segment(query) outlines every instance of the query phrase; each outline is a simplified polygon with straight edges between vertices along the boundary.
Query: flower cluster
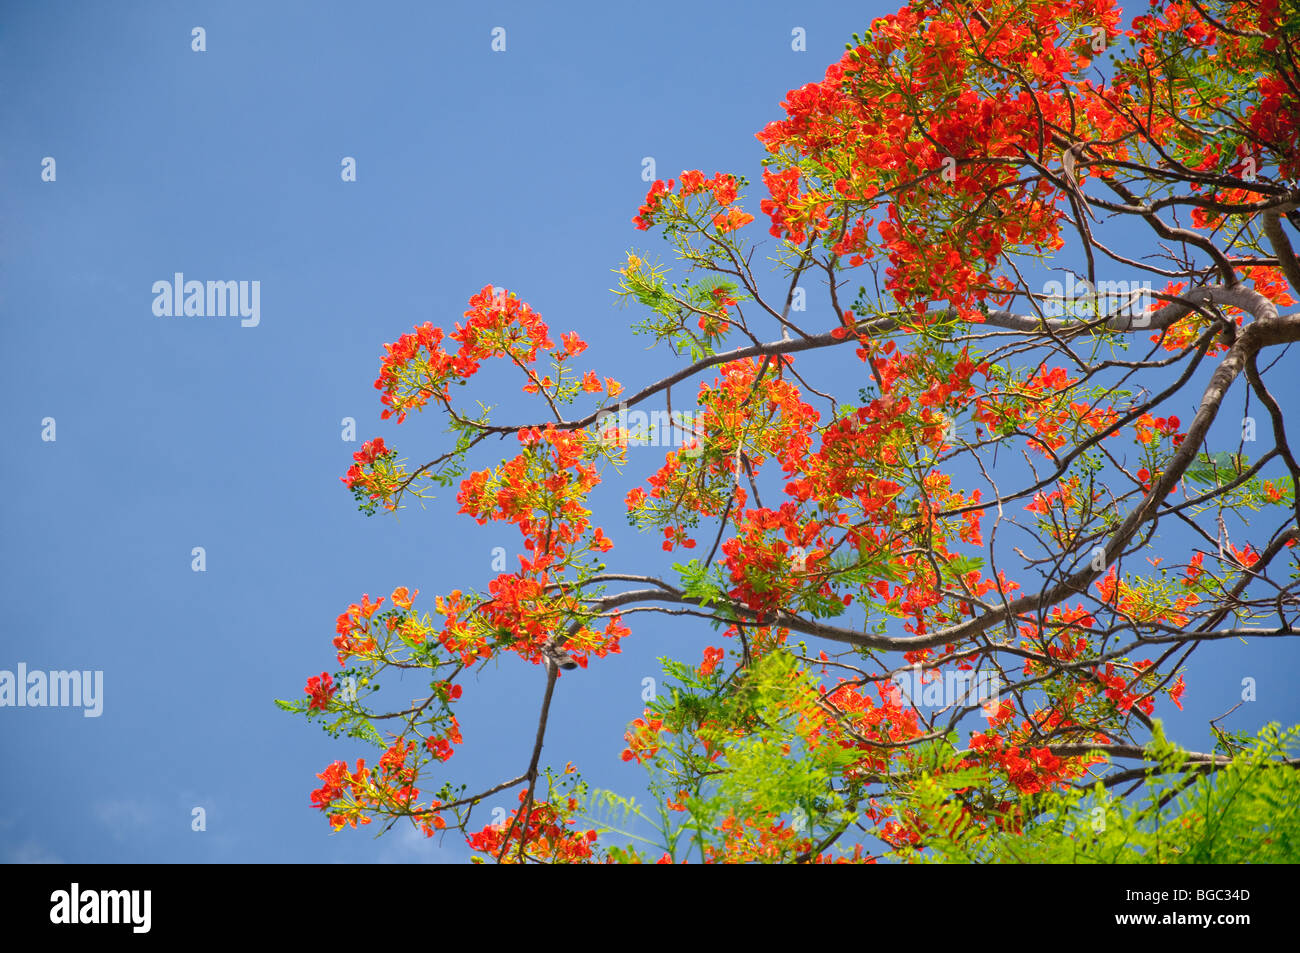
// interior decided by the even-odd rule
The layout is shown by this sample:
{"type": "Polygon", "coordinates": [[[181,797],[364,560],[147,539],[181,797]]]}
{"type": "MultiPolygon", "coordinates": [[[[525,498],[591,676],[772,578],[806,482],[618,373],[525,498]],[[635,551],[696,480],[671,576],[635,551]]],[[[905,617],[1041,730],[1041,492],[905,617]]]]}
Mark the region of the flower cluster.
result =
{"type": "MultiPolygon", "coordinates": [[[[520,572],[499,574],[489,585],[490,598],[477,607],[475,620],[449,617],[443,644],[457,647],[464,658],[491,657],[494,644],[481,633],[484,627],[497,632],[496,644],[505,645],[531,662],[541,662],[543,645],[583,611],[577,601],[558,580],[566,569],[581,565],[585,556],[607,553],[614,546],[601,527],[592,527],[584,499],[599,480],[592,462],[601,445],[584,431],[564,430],[548,424],[545,429],[529,428],[518,433],[521,453],[494,469],[474,473],[462,482],[458,496],[461,512],[484,524],[490,520],[515,524],[522,536],[526,556],[519,556],[520,572]]],[[[618,643],[629,631],[615,615],[600,630],[582,625],[567,634],[566,649],[584,668],[590,653],[600,657],[619,650],[618,643]]]]}
{"type": "MultiPolygon", "coordinates": [[[[490,825],[466,839],[471,850],[493,857],[500,856],[503,863],[519,863],[519,845],[523,844],[523,857],[528,860],[550,863],[580,863],[590,861],[594,854],[593,848],[598,835],[594,829],[581,832],[569,829],[577,823],[573,818],[565,819],[553,804],[534,803],[525,819],[515,818],[498,825],[490,825]]],[[[567,811],[577,810],[578,805],[576,799],[568,799],[567,811]]],[[[525,802],[526,792],[521,791],[519,797],[521,803],[525,802]]]]}
{"type": "Polygon", "coordinates": [[[313,806],[325,812],[333,829],[368,824],[376,814],[411,818],[427,837],[447,826],[440,812],[441,802],[434,800],[428,805],[418,805],[419,790],[414,786],[418,773],[418,766],[407,761],[415,751],[415,743],[398,737],[388,748],[375,768],[367,770],[364,759],[358,759],[355,770],[349,771],[346,762],[336,760],[322,773],[317,775],[324,785],[311,793],[313,806]]]}
{"type": "Polygon", "coordinates": [[[737,198],[737,181],[733,175],[718,172],[711,178],[706,178],[698,169],[681,172],[679,189],[674,196],[674,179],[655,181],[648,192],[645,201],[632,220],[638,230],[647,230],[661,218],[683,213],[685,206],[684,199],[698,195],[706,195],[706,209],[716,206],[718,210],[711,218],[712,226],[720,233],[733,231],[753,221],[753,217],[734,205],[737,198]]]}
{"type": "Polygon", "coordinates": [[[660,733],[665,731],[663,719],[653,716],[648,710],[645,717],[634,719],[625,735],[627,746],[620,755],[623,761],[635,761],[640,763],[655,757],[660,747],[660,733]]]}
{"type": "MultiPolygon", "coordinates": [[[[400,475],[392,465],[397,453],[386,447],[383,438],[376,438],[363,444],[361,449],[353,454],[353,463],[344,477],[340,478],[364,507],[372,507],[382,500],[388,500],[401,481],[400,475]]],[[[394,508],[391,502],[385,505],[390,509],[394,508]]]]}

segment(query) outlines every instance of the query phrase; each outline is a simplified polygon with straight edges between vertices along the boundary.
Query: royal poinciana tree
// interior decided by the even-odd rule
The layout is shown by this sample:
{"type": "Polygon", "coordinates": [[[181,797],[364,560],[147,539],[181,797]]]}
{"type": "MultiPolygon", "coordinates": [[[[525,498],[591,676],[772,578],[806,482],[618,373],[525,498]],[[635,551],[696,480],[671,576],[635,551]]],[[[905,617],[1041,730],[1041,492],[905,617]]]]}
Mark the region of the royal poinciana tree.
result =
{"type": "Polygon", "coordinates": [[[486,286],[450,331],[424,323],[388,346],[377,382],[385,418],[432,410],[450,423],[449,443],[408,465],[381,438],[366,442],[344,480],[367,512],[392,510],[436,487],[452,487],[462,519],[515,524],[525,555],[479,592],[409,580],[385,598],[363,597],[337,617],[337,671],[312,678],[296,710],[384,748],[377,764],[334,762],[311,797],[334,827],[409,819],[427,833],[461,830],[482,857],[506,861],[832,859],[921,856],[938,838],[1028,836],[1052,794],[1096,784],[1126,795],[1161,771],[1199,777],[1233,762],[1236,744],[1162,761],[1158,710],[1181,705],[1186,660],[1206,641],[1291,638],[1297,617],[1298,462],[1268,371],[1285,373],[1300,333],[1294,211],[1300,198],[1300,8],[1294,0],[1160,2],[1137,17],[1105,0],[920,0],[870,26],[819,81],[788,93],[782,117],[757,134],[767,152],[756,197],[741,177],[690,171],[654,184],[633,221],[675,250],[677,276],[642,252],[627,255],[619,283],[645,332],[681,359],[671,377],[623,382],[628,369],[588,367],[578,335],[556,331],[516,293],[486,286]],[[542,752],[552,696],[662,616],[698,629],[700,656],[668,664],[668,683],[627,731],[624,758],[646,765],[659,847],[635,847],[591,816],[630,803],[588,791],[561,749],[542,752]],[[467,676],[505,653],[542,667],[532,757],[481,791],[455,785],[459,698],[492,685],[467,676]],[[587,497],[611,473],[628,483],[627,520],[681,558],[669,575],[619,560],[619,530],[595,524],[587,497]],[[476,372],[493,359],[513,368],[537,409],[529,419],[499,420],[469,407],[476,372]],[[391,667],[427,670],[429,691],[412,703],[370,690],[391,667]],[[668,418],[676,434],[665,455],[627,452],[647,439],[638,424],[668,418]],[[492,824],[481,804],[517,791],[518,809],[492,824]]]}

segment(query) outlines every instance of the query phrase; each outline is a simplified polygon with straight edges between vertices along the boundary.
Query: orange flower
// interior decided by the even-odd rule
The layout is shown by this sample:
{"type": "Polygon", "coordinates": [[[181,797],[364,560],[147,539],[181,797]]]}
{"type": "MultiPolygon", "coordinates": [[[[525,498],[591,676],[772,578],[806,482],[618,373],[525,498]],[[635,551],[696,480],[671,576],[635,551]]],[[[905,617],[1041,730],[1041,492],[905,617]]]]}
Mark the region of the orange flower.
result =
{"type": "Polygon", "coordinates": [[[744,212],[738,208],[731,208],[725,213],[720,213],[714,216],[713,224],[719,232],[727,232],[736,230],[754,221],[754,216],[744,212]]]}

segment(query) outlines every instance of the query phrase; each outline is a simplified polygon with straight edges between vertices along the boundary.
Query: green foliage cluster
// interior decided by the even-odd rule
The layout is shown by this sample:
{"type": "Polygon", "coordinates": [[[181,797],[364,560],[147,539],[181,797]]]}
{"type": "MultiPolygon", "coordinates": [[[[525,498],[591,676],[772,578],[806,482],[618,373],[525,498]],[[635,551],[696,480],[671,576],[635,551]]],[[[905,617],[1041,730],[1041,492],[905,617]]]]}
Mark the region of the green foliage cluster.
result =
{"type": "Polygon", "coordinates": [[[1140,799],[1132,804],[1101,786],[1028,798],[1019,806],[1025,818],[1021,832],[976,830],[965,824],[949,780],[934,776],[914,786],[913,823],[928,829],[927,850],[898,856],[903,861],[943,863],[1128,864],[1197,864],[1294,863],[1300,859],[1300,768],[1285,762],[1300,733],[1300,724],[1284,731],[1276,724],[1268,724],[1231,762],[1215,770],[1188,761],[1185,752],[1167,741],[1158,722],[1149,750],[1157,763],[1140,799]]]}

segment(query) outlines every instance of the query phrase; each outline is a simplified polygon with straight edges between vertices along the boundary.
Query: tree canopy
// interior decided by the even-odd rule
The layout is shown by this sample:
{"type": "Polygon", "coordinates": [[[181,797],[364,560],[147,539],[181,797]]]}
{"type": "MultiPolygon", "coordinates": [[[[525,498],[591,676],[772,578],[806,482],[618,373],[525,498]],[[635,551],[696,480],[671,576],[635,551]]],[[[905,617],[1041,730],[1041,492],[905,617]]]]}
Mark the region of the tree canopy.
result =
{"type": "Polygon", "coordinates": [[[1161,732],[1157,711],[1181,705],[1188,656],[1210,641],[1290,639],[1300,610],[1296,455],[1269,374],[1285,373],[1289,345],[1300,340],[1300,267],[1289,235],[1300,203],[1300,8],[1294,0],[1157,2],[1137,17],[1106,0],[916,0],[855,36],[822,80],[788,92],[780,117],[756,134],[767,152],[751,198],[746,176],[690,170],[652,185],[632,224],[671,248],[671,266],[644,249],[629,251],[616,279],[639,333],[672,353],[680,369],[659,380],[628,380],[637,368],[590,368],[578,333],[557,333],[516,291],[484,286],[451,330],[425,323],[388,345],[376,383],[386,420],[430,409],[447,420],[448,444],[410,463],[378,436],[362,446],[344,480],[365,513],[382,513],[449,488],[464,519],[515,525],[525,554],[480,592],[450,584],[422,598],[408,586],[351,604],[336,620],[337,673],[322,672],[289,708],[383,749],[377,764],[334,762],[311,797],[334,827],[409,819],[427,834],[460,829],[483,858],[505,861],[999,859],[1234,859],[1245,848],[1295,857],[1294,734],[1267,729],[1255,739],[1225,734],[1214,752],[1180,752],[1161,732]],[[623,757],[647,768],[651,803],[588,788],[577,769],[545,770],[542,755],[551,698],[659,617],[699,630],[701,656],[664,662],[667,682],[627,730],[623,757]],[[506,653],[545,669],[532,757],[481,791],[454,782],[461,692],[492,690],[466,676],[506,653]],[[626,521],[679,558],[672,574],[620,560],[617,533],[591,510],[593,488],[616,477],[627,482],[626,521]],[[537,408],[532,418],[501,420],[460,391],[492,360],[513,371],[537,408]],[[408,705],[372,687],[393,667],[428,670],[428,694],[408,705]],[[519,792],[518,810],[491,824],[474,807],[499,791],[519,792]],[[659,834],[649,847],[620,831],[638,813],[659,834]],[[633,446],[666,447],[662,465],[638,472],[633,446]]]}

